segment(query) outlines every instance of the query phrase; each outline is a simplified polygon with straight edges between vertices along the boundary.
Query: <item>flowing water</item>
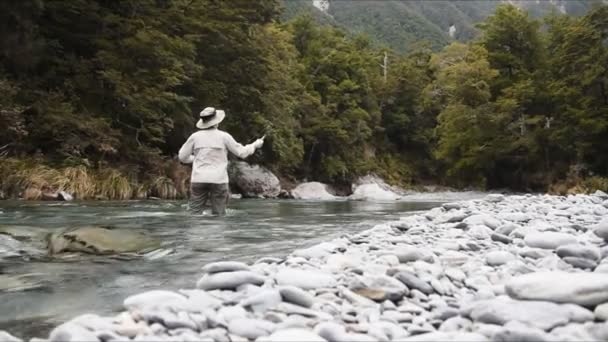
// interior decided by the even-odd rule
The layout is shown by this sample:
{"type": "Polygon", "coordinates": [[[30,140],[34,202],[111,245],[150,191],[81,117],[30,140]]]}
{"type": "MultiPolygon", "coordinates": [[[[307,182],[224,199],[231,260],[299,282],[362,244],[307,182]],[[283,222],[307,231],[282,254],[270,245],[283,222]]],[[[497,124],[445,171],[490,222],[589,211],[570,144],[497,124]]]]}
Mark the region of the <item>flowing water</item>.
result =
{"type": "Polygon", "coordinates": [[[105,256],[74,255],[58,258],[41,257],[31,258],[26,256],[3,258],[1,244],[0,251],[0,328],[22,337],[45,336],[50,327],[82,313],[111,314],[121,309],[122,300],[128,296],[145,290],[192,288],[200,275],[200,267],[205,263],[228,259],[250,262],[261,256],[283,256],[297,248],[307,247],[322,241],[370,228],[379,223],[397,219],[412,212],[432,208],[444,201],[440,195],[425,201],[380,203],[345,201],[317,202],[278,200],[245,200],[233,201],[228,216],[221,218],[206,216],[191,216],[185,213],[185,203],[176,201],[39,203],[0,201],[0,225],[27,226],[47,231],[70,227],[101,225],[138,231],[161,240],[164,249],[174,251],[170,254],[157,258],[122,259],[105,256]],[[9,288],[1,282],[25,274],[26,286],[9,288]]]}

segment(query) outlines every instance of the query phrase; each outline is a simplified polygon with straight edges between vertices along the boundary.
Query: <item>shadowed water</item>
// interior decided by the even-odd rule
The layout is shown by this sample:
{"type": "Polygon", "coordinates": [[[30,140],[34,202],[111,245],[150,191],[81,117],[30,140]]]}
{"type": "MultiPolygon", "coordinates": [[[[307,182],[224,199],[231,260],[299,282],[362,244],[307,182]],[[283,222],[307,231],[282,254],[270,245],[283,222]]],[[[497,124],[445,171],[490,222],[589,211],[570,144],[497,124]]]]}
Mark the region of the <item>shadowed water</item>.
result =
{"type": "Polygon", "coordinates": [[[0,328],[22,337],[47,335],[49,327],[83,313],[110,314],[119,310],[125,297],[145,290],[191,288],[200,276],[200,267],[205,263],[227,259],[233,260],[252,261],[261,256],[283,256],[295,249],[309,246],[341,235],[367,229],[378,223],[396,219],[410,212],[427,209],[440,205],[436,198],[434,202],[401,202],[379,203],[344,201],[322,202],[256,200],[232,201],[228,217],[190,216],[185,213],[185,202],[152,201],[140,202],[102,202],[62,203],[0,202],[0,225],[31,226],[50,229],[96,225],[108,225],[120,229],[133,229],[163,240],[163,248],[175,250],[171,254],[152,260],[145,259],[123,260],[106,256],[74,256],[57,259],[46,258],[35,260],[23,258],[0,259],[0,275],[28,275],[27,279],[41,285],[25,291],[0,292],[0,328]]]}

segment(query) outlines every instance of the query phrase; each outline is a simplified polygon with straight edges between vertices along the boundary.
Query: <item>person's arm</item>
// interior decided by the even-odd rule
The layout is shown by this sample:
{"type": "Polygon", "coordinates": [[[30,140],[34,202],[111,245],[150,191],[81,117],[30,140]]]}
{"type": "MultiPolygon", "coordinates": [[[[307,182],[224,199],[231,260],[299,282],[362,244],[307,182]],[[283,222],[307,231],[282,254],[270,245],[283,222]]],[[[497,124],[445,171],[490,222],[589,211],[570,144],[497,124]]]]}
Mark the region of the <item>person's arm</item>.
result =
{"type": "Polygon", "coordinates": [[[178,155],[179,160],[183,163],[184,163],[188,164],[193,163],[194,159],[193,151],[194,145],[194,141],[193,136],[190,136],[180,149],[178,155]]]}
{"type": "Polygon", "coordinates": [[[232,153],[238,157],[242,159],[246,158],[254,153],[256,149],[262,146],[264,140],[259,139],[252,143],[244,146],[237,142],[235,140],[231,135],[226,133],[225,138],[225,143],[228,150],[232,153]]]}

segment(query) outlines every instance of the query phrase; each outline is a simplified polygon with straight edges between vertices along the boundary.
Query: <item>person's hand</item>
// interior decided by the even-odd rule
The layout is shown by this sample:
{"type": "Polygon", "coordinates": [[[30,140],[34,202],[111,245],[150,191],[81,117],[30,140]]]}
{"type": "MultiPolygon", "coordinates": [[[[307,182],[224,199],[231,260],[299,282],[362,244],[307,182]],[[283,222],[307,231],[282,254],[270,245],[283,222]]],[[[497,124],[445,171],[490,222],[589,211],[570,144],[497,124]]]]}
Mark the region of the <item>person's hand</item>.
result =
{"type": "Polygon", "coordinates": [[[253,143],[255,148],[258,149],[262,147],[264,143],[264,140],[265,136],[263,137],[259,139],[258,139],[253,143]]]}

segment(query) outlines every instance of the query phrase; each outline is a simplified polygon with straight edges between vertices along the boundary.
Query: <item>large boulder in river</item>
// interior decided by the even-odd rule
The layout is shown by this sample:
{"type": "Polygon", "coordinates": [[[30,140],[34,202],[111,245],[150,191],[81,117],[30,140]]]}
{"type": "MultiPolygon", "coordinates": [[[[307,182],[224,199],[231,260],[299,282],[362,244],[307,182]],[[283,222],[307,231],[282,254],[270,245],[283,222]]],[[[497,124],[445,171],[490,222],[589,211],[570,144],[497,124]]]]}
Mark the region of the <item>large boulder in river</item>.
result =
{"type": "Polygon", "coordinates": [[[81,228],[71,229],[56,233],[50,234],[48,238],[48,250],[51,255],[63,252],[77,252],[100,255],[128,253],[142,253],[154,250],[160,248],[160,241],[137,232],[99,227],[83,227],[81,228]]]}
{"type": "Polygon", "coordinates": [[[281,192],[280,180],[270,171],[267,169],[258,165],[251,165],[245,162],[238,161],[231,163],[230,169],[230,181],[235,188],[245,197],[255,198],[259,197],[270,198],[277,198],[281,192]]]}
{"type": "Polygon", "coordinates": [[[322,183],[316,182],[308,182],[300,184],[291,192],[292,196],[296,199],[315,200],[331,200],[337,197],[333,195],[327,190],[327,185],[322,183]]]}
{"type": "Polygon", "coordinates": [[[401,189],[388,185],[383,179],[373,174],[356,179],[352,186],[353,193],[349,198],[354,200],[391,201],[401,199],[401,194],[406,193],[401,189]]]}
{"type": "Polygon", "coordinates": [[[357,187],[354,192],[349,198],[355,200],[360,200],[383,201],[392,201],[400,199],[402,197],[397,194],[389,190],[383,189],[380,185],[376,184],[364,184],[357,187]]]}

